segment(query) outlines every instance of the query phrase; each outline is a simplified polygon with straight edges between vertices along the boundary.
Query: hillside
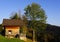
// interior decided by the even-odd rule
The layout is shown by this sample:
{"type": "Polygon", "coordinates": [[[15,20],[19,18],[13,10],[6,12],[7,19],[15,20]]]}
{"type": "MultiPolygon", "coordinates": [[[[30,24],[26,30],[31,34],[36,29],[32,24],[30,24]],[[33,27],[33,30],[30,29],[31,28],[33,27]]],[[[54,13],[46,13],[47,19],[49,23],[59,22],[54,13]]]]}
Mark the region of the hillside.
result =
{"type": "Polygon", "coordinates": [[[10,38],[12,39],[6,38],[0,35],[0,42],[23,42],[25,41],[15,38],[10,38]]]}

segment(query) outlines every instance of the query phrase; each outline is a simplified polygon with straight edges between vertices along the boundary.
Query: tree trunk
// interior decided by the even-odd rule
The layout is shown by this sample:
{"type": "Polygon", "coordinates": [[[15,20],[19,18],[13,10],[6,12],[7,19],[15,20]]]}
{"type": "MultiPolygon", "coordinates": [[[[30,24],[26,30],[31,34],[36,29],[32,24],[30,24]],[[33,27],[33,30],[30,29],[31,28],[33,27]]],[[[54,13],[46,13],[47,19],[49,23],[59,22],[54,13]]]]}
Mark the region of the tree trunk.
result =
{"type": "Polygon", "coordinates": [[[35,30],[33,30],[33,42],[37,42],[35,40],[35,30]]]}
{"type": "Polygon", "coordinates": [[[46,33],[45,35],[44,33],[44,41],[47,42],[48,42],[47,37],[46,33]]]}

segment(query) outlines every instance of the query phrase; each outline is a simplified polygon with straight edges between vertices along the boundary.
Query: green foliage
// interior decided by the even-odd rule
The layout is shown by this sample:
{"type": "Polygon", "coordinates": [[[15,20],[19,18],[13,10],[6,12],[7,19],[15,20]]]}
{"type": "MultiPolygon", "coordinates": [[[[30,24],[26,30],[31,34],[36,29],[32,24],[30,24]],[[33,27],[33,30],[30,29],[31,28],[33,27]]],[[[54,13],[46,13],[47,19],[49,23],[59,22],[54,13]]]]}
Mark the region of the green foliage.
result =
{"type": "Polygon", "coordinates": [[[35,32],[37,28],[37,27],[41,29],[37,29],[39,30],[43,32],[44,32],[44,30],[46,27],[46,25],[45,25],[47,17],[46,18],[45,12],[41,7],[39,4],[33,3],[32,4],[27,6],[25,9],[25,14],[28,19],[28,20],[33,21],[29,24],[31,29],[32,27],[33,29],[33,41],[36,40],[35,37],[35,32]],[[39,24],[42,23],[44,24],[39,24]],[[37,21],[39,22],[36,22],[37,21]]]}
{"type": "Polygon", "coordinates": [[[24,42],[24,41],[17,38],[6,38],[0,35],[0,42],[24,42]]]}
{"type": "Polygon", "coordinates": [[[23,33],[25,33],[26,35],[27,31],[27,27],[25,26],[23,26],[23,33]]]}
{"type": "Polygon", "coordinates": [[[28,25],[28,21],[26,16],[24,14],[22,17],[23,21],[25,24],[26,27],[28,25]]]}
{"type": "Polygon", "coordinates": [[[3,28],[1,23],[0,26],[0,32],[2,32],[3,28]]]}
{"type": "Polygon", "coordinates": [[[29,29],[28,27],[27,31],[28,31],[26,35],[27,37],[28,38],[32,40],[33,36],[33,32],[31,28],[29,29]]]}
{"type": "Polygon", "coordinates": [[[19,13],[17,12],[16,12],[9,18],[12,19],[20,19],[21,21],[21,17],[19,13]]]}
{"type": "Polygon", "coordinates": [[[27,31],[27,27],[26,26],[22,26],[20,29],[20,33],[25,33],[26,35],[27,31]]]}
{"type": "Polygon", "coordinates": [[[42,20],[46,19],[46,16],[44,11],[41,7],[41,6],[35,3],[31,3],[33,4],[27,6],[25,9],[25,14],[29,19],[34,20],[32,19],[36,20],[37,19],[42,20]]]}
{"type": "MultiPolygon", "coordinates": [[[[30,23],[32,28],[33,28],[37,27],[34,25],[38,23],[35,22],[38,21],[42,23],[46,23],[46,17],[45,12],[41,7],[41,6],[35,3],[31,3],[33,4],[27,6],[25,9],[25,14],[27,18],[31,21],[33,22],[30,23]]],[[[40,23],[40,25],[41,25],[41,24],[40,23]]]]}

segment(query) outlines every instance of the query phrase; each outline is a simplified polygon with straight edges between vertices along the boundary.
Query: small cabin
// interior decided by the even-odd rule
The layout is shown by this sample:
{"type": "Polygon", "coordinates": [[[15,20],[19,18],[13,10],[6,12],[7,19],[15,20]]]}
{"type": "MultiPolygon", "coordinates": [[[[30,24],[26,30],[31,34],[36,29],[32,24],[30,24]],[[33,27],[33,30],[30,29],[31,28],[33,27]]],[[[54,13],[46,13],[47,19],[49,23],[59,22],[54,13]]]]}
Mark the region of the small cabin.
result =
{"type": "Polygon", "coordinates": [[[20,37],[20,29],[23,25],[23,21],[18,19],[3,19],[3,23],[2,24],[5,30],[5,37],[7,37],[12,38],[17,36],[15,35],[19,35],[20,37]]]}

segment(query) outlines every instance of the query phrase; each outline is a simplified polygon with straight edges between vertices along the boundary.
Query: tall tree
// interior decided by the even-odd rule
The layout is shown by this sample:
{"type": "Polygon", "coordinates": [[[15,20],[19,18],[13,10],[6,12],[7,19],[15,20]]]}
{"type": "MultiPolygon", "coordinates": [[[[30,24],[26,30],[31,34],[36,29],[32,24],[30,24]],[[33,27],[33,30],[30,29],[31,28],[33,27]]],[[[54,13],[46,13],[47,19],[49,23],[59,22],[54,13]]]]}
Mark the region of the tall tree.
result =
{"type": "Polygon", "coordinates": [[[21,21],[21,16],[20,11],[18,12],[11,13],[14,15],[10,16],[10,19],[20,19],[21,21]]]}
{"type": "Polygon", "coordinates": [[[23,14],[22,19],[24,22],[27,27],[28,22],[27,17],[24,15],[23,14]]]}
{"type": "Polygon", "coordinates": [[[27,29],[28,21],[25,15],[24,16],[23,14],[22,19],[24,23],[23,30],[24,35],[25,33],[25,37],[26,37],[27,29]]]}
{"type": "Polygon", "coordinates": [[[33,3],[32,4],[27,6],[24,10],[25,10],[25,14],[28,20],[33,21],[29,24],[32,26],[29,27],[33,28],[33,42],[35,42],[35,32],[37,25],[39,26],[42,26],[44,28],[41,28],[39,29],[43,31],[45,29],[45,25],[44,27],[41,25],[43,24],[38,25],[40,23],[35,22],[38,21],[42,23],[46,23],[46,17],[45,12],[41,7],[39,4],[33,3]]]}

